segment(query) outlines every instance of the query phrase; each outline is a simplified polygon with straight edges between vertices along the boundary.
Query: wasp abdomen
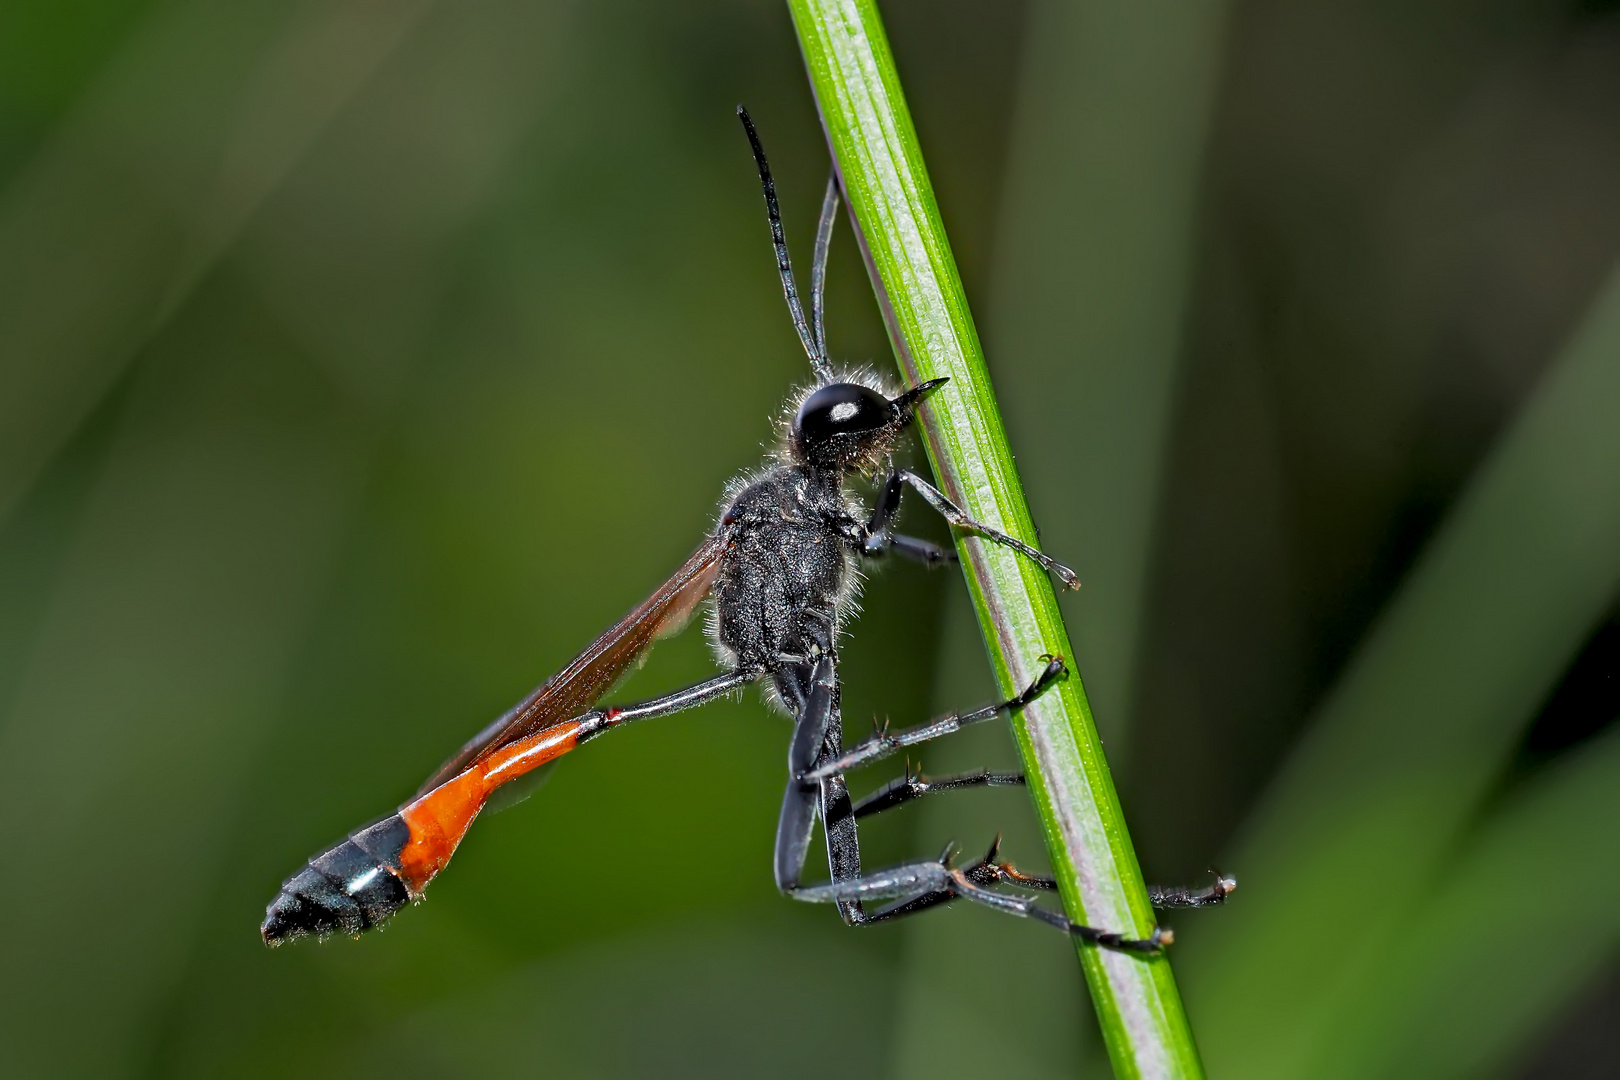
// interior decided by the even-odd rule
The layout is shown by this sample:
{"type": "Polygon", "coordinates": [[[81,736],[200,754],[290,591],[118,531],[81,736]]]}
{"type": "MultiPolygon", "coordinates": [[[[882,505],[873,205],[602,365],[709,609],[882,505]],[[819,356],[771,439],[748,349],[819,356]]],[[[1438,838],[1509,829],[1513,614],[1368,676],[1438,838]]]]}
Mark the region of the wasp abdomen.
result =
{"type": "Polygon", "coordinates": [[[397,872],[409,830],[402,818],[396,813],[309,860],[305,868],[284,882],[280,892],[267,908],[260,934],[269,946],[304,935],[323,936],[335,932],[356,935],[382,922],[410,902],[410,893],[397,872]]]}

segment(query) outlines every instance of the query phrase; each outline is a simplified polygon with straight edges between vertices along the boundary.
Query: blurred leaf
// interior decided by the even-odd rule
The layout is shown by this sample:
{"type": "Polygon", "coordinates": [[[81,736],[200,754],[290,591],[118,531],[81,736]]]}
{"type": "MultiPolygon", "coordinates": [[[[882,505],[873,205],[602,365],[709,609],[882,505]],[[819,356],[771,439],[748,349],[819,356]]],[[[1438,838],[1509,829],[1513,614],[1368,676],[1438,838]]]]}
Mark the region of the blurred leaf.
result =
{"type": "Polygon", "coordinates": [[[0,1020],[10,1073],[19,1076],[120,1075],[144,1042],[152,1010],[178,979],[220,863],[236,797],[272,710],[277,684],[342,534],[366,458],[364,431],[313,370],[246,304],[237,309],[218,296],[210,318],[235,327],[177,327],[171,362],[143,372],[103,472],[79,520],[0,744],[0,820],[6,821],[8,878],[31,886],[0,891],[0,1020]],[[205,337],[228,348],[225,363],[197,345],[205,337]],[[69,1035],[62,1023],[77,1014],[96,1018],[69,1035]]]}
{"type": "MultiPolygon", "coordinates": [[[[212,924],[210,902],[236,863],[258,869],[261,853],[234,851],[234,832],[266,734],[273,729],[295,655],[324,592],[400,392],[423,353],[422,323],[439,309],[449,282],[447,254],[490,191],[484,179],[507,153],[542,95],[528,93],[531,68],[488,62],[511,38],[512,22],[471,17],[443,28],[397,64],[408,72],[337,122],[345,137],[319,146],[313,166],[337,160],[352,188],[292,176],[279,198],[258,206],[315,132],[312,115],[329,107],[314,54],[329,50],[333,79],[346,85],[392,49],[404,24],[311,7],[267,53],[268,94],[239,103],[251,119],[225,157],[226,194],[198,212],[220,231],[198,237],[188,272],[203,276],[230,240],[236,259],[173,296],[175,317],[145,349],[103,471],[96,481],[44,612],[0,750],[6,782],[0,818],[21,833],[8,859],[18,878],[51,883],[46,891],[9,891],[2,899],[6,1046],[19,1074],[117,1075],[150,1054],[165,1010],[212,924]],[[451,155],[426,124],[382,122],[429,99],[458,137],[451,155]],[[297,272],[284,261],[292,249],[303,266],[318,265],[329,308],[297,304],[297,272]],[[240,228],[251,208],[271,217],[276,243],[240,228]],[[318,227],[322,211],[371,230],[369,244],[340,229],[318,227]],[[62,1025],[86,1011],[96,1019],[70,1039],[62,1025]],[[409,183],[389,180],[408,163],[409,183]]],[[[169,139],[157,161],[182,163],[216,154],[210,131],[159,123],[150,101],[141,116],[169,139]]],[[[257,901],[232,914],[228,940],[258,949],[249,930],[275,879],[271,870],[256,887],[257,901]]],[[[73,334],[72,318],[57,304],[42,325],[73,334]]],[[[137,58],[170,70],[176,59],[157,46],[137,58]]],[[[96,246],[71,235],[57,240],[92,259],[96,246]]],[[[284,791],[254,813],[281,814],[284,791]]]]}
{"type": "MultiPolygon", "coordinates": [[[[1123,742],[1138,642],[1195,238],[1195,212],[1224,36],[1225,2],[1116,4],[1041,2],[1032,6],[1014,146],[1002,207],[1003,229],[987,331],[989,351],[1046,544],[1072,562],[1085,587],[1069,604],[1075,611],[1074,645],[1103,737],[1123,742]]],[[[1117,769],[1123,745],[1109,751],[1117,769]]]]}
{"type": "MultiPolygon", "coordinates": [[[[123,41],[130,29],[159,0],[12,0],[0,8],[0,103],[0,137],[10,134],[3,126],[9,122],[23,128],[56,119],[84,89],[84,85],[123,41]]],[[[10,148],[0,144],[0,162],[10,148]]]]}
{"type": "Polygon", "coordinates": [[[1453,858],[1440,867],[1433,890],[1401,928],[1381,971],[1365,986],[1363,996],[1335,1018],[1335,1056],[1323,1074],[1350,1076],[1480,1077],[1497,1071],[1613,958],[1620,943],[1620,906],[1612,902],[1620,886],[1620,729],[1613,729],[1544,771],[1481,821],[1453,858]]]}
{"type": "MultiPolygon", "coordinates": [[[[404,1080],[420,1077],[685,1078],[722,1076],[782,1078],[874,1077],[886,1075],[889,1020],[888,970],[837,925],[772,932],[760,928],[697,925],[654,936],[633,935],[564,951],[501,980],[404,1017],[375,1040],[359,1045],[337,1071],[347,1077],[404,1080]]],[[[296,1071],[304,1075],[334,1070],[331,1059],[313,1056],[296,1071]]]]}
{"type": "Polygon", "coordinates": [[[86,97],[0,197],[0,401],[0,520],[5,516],[139,350],[182,304],[334,114],[399,42],[430,0],[346,0],[338,4],[252,0],[225,8],[193,1],[161,6],[102,73],[86,97]]]}
{"type": "Polygon", "coordinates": [[[1558,362],[1492,453],[1330,697],[1309,735],[1255,816],[1247,837],[1227,864],[1243,883],[1241,898],[1204,938],[1189,940],[1180,953],[1203,1045],[1215,1069],[1249,1077],[1292,1077],[1330,1071],[1346,1036],[1335,1018],[1380,980],[1407,924],[1523,729],[1620,586],[1620,424],[1614,423],[1614,402],[1620,401],[1620,278],[1613,275],[1558,362]]]}

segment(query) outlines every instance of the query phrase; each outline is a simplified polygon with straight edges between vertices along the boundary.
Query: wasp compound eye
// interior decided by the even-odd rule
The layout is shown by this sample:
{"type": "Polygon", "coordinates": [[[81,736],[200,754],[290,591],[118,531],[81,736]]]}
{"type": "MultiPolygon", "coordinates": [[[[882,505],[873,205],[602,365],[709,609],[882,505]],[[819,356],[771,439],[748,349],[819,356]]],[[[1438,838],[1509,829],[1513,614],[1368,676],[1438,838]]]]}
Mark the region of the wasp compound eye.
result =
{"type": "Polygon", "coordinates": [[[795,416],[792,433],[795,441],[813,457],[820,457],[814,451],[844,442],[847,437],[859,437],[879,430],[891,424],[895,419],[893,406],[885,397],[866,387],[850,383],[836,383],[817,390],[806,399],[795,416]]]}

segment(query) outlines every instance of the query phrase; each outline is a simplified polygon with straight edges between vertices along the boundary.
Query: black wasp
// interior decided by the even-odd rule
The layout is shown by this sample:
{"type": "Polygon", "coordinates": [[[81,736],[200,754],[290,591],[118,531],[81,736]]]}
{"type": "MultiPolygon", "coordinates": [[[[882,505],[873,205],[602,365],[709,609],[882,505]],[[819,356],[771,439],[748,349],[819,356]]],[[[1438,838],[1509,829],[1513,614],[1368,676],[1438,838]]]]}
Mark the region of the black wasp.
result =
{"type": "MultiPolygon", "coordinates": [[[[1060,658],[1049,658],[1039,679],[1012,699],[899,732],[880,732],[846,752],[842,740],[837,642],[862,561],[892,553],[934,565],[955,554],[889,528],[908,485],[956,528],[1017,551],[1072,588],[1074,573],[1033,548],[974,520],[913,472],[889,468],[891,452],[909,427],[920,404],[947,380],[937,379],[897,393],[869,374],[838,374],[827,356],[823,326],[823,289],[828,249],[839,202],[836,174],[829,180],[816,237],[811,280],[811,318],[807,322],[797,293],[768,162],[748,113],[738,108],[759,170],[783,292],[816,379],[797,402],[773,462],[733,484],[713,533],[667,582],[544,685],[466,744],[402,808],[309,860],[268,906],[261,936],[271,946],[299,936],[363,932],[421,896],[495,789],[628,722],[679,712],[766,679],[769,696],[794,719],[788,776],[775,845],[775,879],[782,892],[798,900],[834,903],[845,922],[861,926],[962,898],[1045,922],[1107,948],[1152,953],[1170,940],[1167,931],[1142,940],[1079,925],[1023,896],[995,891],[996,884],[1051,890],[1052,880],[1023,874],[991,853],[967,866],[954,866],[946,857],[862,874],[856,825],[861,818],[939,790],[1024,782],[1022,776],[984,772],[938,780],[907,774],[859,802],[850,800],[846,772],[1027,704],[1067,673],[1060,658]],[[672,694],[628,706],[598,707],[598,701],[659,636],[675,631],[711,595],[710,624],[725,673],[672,694]],[[825,829],[831,876],[828,884],[801,885],[800,873],[818,815],[825,829]],[[850,479],[874,477],[887,470],[870,514],[845,486],[850,479]]],[[[1201,906],[1222,901],[1232,883],[1224,878],[1205,891],[1153,889],[1156,906],[1201,906]]]]}

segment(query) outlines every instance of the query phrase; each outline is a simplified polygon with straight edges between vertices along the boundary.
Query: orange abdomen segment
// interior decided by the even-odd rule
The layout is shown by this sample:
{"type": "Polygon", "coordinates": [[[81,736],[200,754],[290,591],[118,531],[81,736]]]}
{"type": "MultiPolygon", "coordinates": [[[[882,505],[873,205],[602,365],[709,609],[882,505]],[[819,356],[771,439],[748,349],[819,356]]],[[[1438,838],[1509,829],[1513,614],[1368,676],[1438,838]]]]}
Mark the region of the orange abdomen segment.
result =
{"type": "Polygon", "coordinates": [[[433,877],[447,864],[463,836],[495,789],[575,748],[580,721],[573,720],[552,726],[505,747],[480,760],[400,809],[399,815],[409,828],[410,835],[401,854],[400,875],[414,896],[419,896],[433,877]]]}

